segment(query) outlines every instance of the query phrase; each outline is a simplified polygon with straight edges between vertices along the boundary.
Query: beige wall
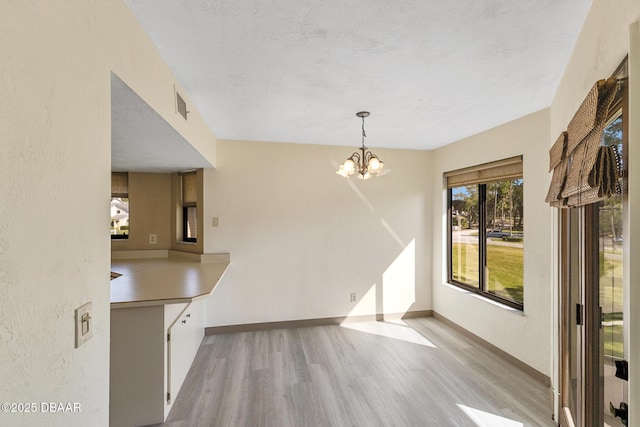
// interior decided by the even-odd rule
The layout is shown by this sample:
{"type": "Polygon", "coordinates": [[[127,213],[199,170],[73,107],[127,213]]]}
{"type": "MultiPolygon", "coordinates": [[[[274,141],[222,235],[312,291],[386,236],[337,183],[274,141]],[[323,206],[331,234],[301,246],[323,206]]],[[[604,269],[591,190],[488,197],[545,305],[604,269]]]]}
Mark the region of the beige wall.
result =
{"type": "Polygon", "coordinates": [[[171,249],[171,174],[133,173],[129,173],[130,227],[128,240],[111,240],[111,250],[121,251],[132,250],[148,250],[171,249]],[[157,234],[157,244],[149,244],[149,234],[157,234]]]}
{"type": "Polygon", "coordinates": [[[547,172],[548,168],[547,149],[549,137],[549,110],[544,110],[434,151],[430,180],[432,184],[433,204],[433,310],[529,365],[545,375],[550,375],[550,341],[551,299],[548,272],[552,266],[548,255],[551,246],[549,232],[551,225],[550,211],[544,201],[548,186],[547,172]],[[509,309],[447,284],[446,253],[446,192],[443,177],[444,172],[510,157],[523,154],[524,204],[524,313],[509,309]]]}
{"type": "Polygon", "coordinates": [[[640,12],[640,3],[636,0],[618,0],[614,4],[606,0],[594,0],[590,11],[567,66],[551,106],[551,138],[557,138],[560,132],[564,130],[590,89],[597,80],[609,77],[629,52],[629,26],[638,19],[640,12]]]}
{"type": "Polygon", "coordinates": [[[112,70],[210,160],[215,159],[215,140],[187,97],[190,113],[188,123],[174,112],[173,85],[185,93],[123,1],[39,0],[28,1],[3,1],[0,17],[0,95],[0,126],[3,135],[0,149],[0,300],[0,401],[27,402],[79,402],[83,412],[74,414],[0,414],[0,426],[38,425],[59,426],[107,426],[109,401],[109,270],[110,252],[109,229],[110,161],[110,75],[112,70]],[[74,309],[88,301],[93,303],[93,338],[78,349],[74,349],[74,309]]]}
{"type": "Polygon", "coordinates": [[[396,313],[431,308],[430,266],[431,240],[429,228],[431,214],[430,153],[422,151],[374,150],[392,170],[388,175],[366,181],[342,178],[334,173],[340,163],[353,152],[354,147],[338,147],[230,141],[218,141],[218,169],[205,171],[205,252],[231,252],[232,267],[215,291],[207,306],[207,326],[382,313],[396,313]],[[357,292],[358,303],[349,303],[350,292],[357,292]],[[212,227],[212,217],[219,217],[219,228],[212,227]]]}

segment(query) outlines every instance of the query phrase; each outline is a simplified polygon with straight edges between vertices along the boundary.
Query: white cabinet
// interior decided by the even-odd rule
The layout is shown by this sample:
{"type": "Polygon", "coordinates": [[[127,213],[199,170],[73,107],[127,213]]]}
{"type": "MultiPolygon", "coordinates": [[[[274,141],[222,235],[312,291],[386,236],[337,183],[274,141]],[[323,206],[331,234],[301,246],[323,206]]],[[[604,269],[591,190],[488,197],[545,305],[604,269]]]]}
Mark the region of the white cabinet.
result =
{"type": "Polygon", "coordinates": [[[203,301],[193,301],[185,306],[176,317],[174,311],[165,309],[165,324],[167,324],[167,344],[166,348],[167,358],[166,386],[167,390],[167,404],[165,408],[165,417],[167,416],[173,402],[176,398],[198,350],[204,334],[203,320],[204,322],[203,301]]]}
{"type": "Polygon", "coordinates": [[[111,308],[110,398],[110,427],[128,427],[162,423],[166,418],[188,372],[204,335],[204,302],[195,300],[189,303],[183,303],[127,308],[111,308]]]}

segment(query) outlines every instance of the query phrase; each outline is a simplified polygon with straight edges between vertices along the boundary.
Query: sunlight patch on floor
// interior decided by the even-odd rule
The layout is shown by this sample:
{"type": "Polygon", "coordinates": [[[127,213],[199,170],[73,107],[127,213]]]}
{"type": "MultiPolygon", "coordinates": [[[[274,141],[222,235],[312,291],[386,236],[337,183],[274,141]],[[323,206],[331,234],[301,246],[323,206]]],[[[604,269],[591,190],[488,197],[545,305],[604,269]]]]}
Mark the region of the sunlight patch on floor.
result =
{"type": "Polygon", "coordinates": [[[463,405],[457,404],[458,407],[479,427],[524,427],[523,423],[490,413],[463,405]]]}
{"type": "Polygon", "coordinates": [[[418,332],[401,321],[395,321],[391,322],[383,321],[373,321],[369,322],[343,322],[340,326],[349,329],[372,334],[384,337],[396,339],[411,343],[434,348],[438,348],[434,344],[418,332]]]}

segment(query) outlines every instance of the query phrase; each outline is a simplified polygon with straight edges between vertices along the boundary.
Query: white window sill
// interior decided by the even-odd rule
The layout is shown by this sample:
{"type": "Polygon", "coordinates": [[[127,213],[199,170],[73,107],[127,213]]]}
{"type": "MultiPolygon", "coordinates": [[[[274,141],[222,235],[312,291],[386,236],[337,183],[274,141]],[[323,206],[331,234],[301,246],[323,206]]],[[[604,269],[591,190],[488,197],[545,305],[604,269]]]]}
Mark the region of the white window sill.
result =
{"type": "Polygon", "coordinates": [[[475,292],[470,291],[458,286],[446,282],[442,284],[451,289],[467,295],[471,297],[475,298],[481,301],[495,306],[504,310],[520,316],[525,316],[524,311],[509,306],[493,300],[475,292]]]}

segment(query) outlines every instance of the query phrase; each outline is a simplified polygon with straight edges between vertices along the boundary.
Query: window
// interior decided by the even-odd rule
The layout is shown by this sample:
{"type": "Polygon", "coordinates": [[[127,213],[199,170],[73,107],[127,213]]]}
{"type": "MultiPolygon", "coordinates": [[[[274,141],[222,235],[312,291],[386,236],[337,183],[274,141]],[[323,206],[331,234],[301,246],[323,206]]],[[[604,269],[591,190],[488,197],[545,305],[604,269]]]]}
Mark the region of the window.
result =
{"type": "Polygon", "coordinates": [[[181,179],[182,205],[183,210],[182,215],[182,223],[183,241],[197,243],[197,175],[196,171],[181,173],[180,175],[181,179]]]}
{"type": "Polygon", "coordinates": [[[128,239],[129,231],[129,206],[128,183],[128,173],[112,173],[111,180],[111,218],[110,227],[111,239],[128,239]]]}
{"type": "Polygon", "coordinates": [[[522,158],[518,157],[452,172],[445,173],[448,190],[448,282],[483,295],[489,298],[522,310],[523,304],[524,277],[523,272],[524,236],[522,158]]]}

